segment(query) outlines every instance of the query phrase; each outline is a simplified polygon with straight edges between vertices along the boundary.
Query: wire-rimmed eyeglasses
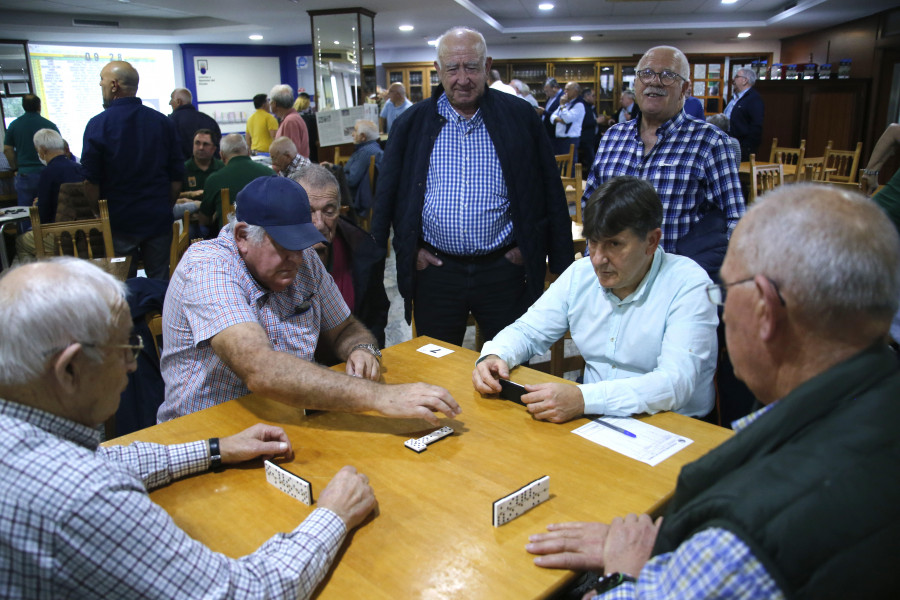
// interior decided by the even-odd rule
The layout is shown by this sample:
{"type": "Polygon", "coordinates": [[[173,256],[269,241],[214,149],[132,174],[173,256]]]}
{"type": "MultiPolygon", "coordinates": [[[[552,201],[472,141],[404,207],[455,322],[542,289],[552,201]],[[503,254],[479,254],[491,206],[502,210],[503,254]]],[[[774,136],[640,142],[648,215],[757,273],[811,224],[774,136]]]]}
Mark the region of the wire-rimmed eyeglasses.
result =
{"type": "MultiPolygon", "coordinates": [[[[737,285],[754,281],[755,276],[726,284],[711,284],[706,287],[706,292],[709,299],[712,303],[718,306],[724,306],[727,293],[727,288],[737,285]]],[[[783,307],[787,305],[776,283],[771,279],[767,277],[766,278],[775,290],[780,302],[783,307]]]]}
{"type": "Polygon", "coordinates": [[[637,76],[642,83],[649,85],[658,77],[660,82],[663,86],[668,86],[673,84],[679,79],[686,81],[681,75],[669,70],[664,70],[660,72],[656,72],[650,69],[643,69],[636,72],[637,76]]]}
{"type": "Polygon", "coordinates": [[[129,349],[131,352],[131,360],[136,361],[144,347],[143,338],[137,333],[131,333],[127,344],[98,344],[87,342],[71,342],[66,346],[55,348],[45,353],[45,356],[49,356],[63,350],[72,344],[79,343],[84,347],[97,348],[114,348],[129,349]]]}

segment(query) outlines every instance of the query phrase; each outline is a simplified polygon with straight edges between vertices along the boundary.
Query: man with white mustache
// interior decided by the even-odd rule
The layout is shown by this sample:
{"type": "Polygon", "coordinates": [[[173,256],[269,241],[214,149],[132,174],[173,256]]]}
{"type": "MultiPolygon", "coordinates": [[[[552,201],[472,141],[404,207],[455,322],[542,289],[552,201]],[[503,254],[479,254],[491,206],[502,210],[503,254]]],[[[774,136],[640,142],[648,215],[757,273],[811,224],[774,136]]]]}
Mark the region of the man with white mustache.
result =
{"type": "Polygon", "coordinates": [[[601,140],[583,197],[584,203],[604,181],[619,175],[632,175],[649,181],[659,194],[664,208],[661,245],[666,252],[684,255],[693,259],[715,278],[723,260],[731,233],[745,211],[738,175],[739,157],[735,155],[726,135],[712,125],[687,118],[683,110],[685,94],[690,88],[690,66],[684,54],[675,47],[661,46],[649,49],[637,64],[635,84],[636,99],[641,111],[639,118],[612,126],[601,140]]]}

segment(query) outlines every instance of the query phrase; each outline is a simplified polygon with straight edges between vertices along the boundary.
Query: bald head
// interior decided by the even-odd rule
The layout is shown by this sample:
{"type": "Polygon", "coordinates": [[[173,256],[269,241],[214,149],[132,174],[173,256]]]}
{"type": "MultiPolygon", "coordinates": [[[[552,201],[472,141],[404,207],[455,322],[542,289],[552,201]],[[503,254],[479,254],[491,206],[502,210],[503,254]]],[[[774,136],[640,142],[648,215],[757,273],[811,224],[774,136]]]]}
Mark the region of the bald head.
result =
{"type": "Polygon", "coordinates": [[[113,100],[136,96],[139,83],[139,74],[130,63],[123,61],[113,61],[104,66],[100,74],[101,79],[100,84],[102,91],[103,103],[105,109],[113,100]]]}
{"type": "Polygon", "coordinates": [[[192,105],[192,95],[190,91],[184,88],[176,88],[171,94],[169,103],[173,110],[174,110],[183,105],[192,105]]]}
{"type": "Polygon", "coordinates": [[[227,163],[233,156],[249,156],[250,153],[249,148],[243,135],[234,133],[224,136],[220,146],[220,150],[223,160],[227,163]]]}

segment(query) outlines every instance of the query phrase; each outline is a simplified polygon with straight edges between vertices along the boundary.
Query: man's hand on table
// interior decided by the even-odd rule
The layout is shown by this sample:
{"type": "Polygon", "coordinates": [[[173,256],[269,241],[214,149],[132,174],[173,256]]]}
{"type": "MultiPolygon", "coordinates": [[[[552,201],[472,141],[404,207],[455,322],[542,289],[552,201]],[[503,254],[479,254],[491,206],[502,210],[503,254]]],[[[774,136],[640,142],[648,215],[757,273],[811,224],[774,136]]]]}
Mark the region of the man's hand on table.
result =
{"type": "Polygon", "coordinates": [[[476,390],[483,394],[494,394],[501,392],[501,387],[499,383],[499,379],[509,379],[509,369],[506,362],[496,355],[491,354],[477,363],[472,375],[473,385],[476,390]]]}
{"type": "Polygon", "coordinates": [[[321,493],[317,502],[317,507],[329,509],[339,516],[344,522],[348,531],[361,523],[370,512],[378,505],[366,475],[359,473],[353,466],[345,466],[336,474],[321,493]]]}
{"type": "Polygon", "coordinates": [[[605,567],[607,574],[616,572],[638,577],[644,565],[650,558],[663,517],[658,518],[655,523],[648,514],[629,514],[625,518],[617,517],[611,522],[604,546],[605,567]]]}
{"type": "Polygon", "coordinates": [[[461,408],[448,391],[442,387],[421,383],[388,385],[376,386],[376,401],[375,410],[388,417],[403,418],[421,418],[436,426],[440,423],[434,413],[442,413],[449,418],[453,418],[461,413],[461,408]]]}
{"type": "Polygon", "coordinates": [[[381,366],[379,360],[370,352],[364,349],[356,349],[348,356],[345,369],[347,374],[352,376],[364,378],[374,381],[379,381],[381,374],[381,366]]]}
{"type": "Polygon", "coordinates": [[[533,562],[538,566],[548,568],[576,570],[590,570],[601,571],[604,567],[604,549],[610,529],[609,525],[597,522],[568,522],[548,525],[548,532],[531,535],[525,548],[529,553],[538,555],[533,562]]]}
{"type": "Polygon", "coordinates": [[[275,426],[259,423],[237,434],[220,439],[220,451],[223,464],[233,464],[243,462],[257,458],[268,459],[278,456],[290,459],[294,456],[289,438],[282,428],[275,426]]]}
{"type": "Polygon", "coordinates": [[[549,421],[555,423],[562,423],[584,415],[584,399],[579,387],[570,384],[556,383],[541,383],[543,384],[525,385],[525,390],[530,393],[522,395],[521,400],[527,405],[527,409],[535,419],[549,421]]]}

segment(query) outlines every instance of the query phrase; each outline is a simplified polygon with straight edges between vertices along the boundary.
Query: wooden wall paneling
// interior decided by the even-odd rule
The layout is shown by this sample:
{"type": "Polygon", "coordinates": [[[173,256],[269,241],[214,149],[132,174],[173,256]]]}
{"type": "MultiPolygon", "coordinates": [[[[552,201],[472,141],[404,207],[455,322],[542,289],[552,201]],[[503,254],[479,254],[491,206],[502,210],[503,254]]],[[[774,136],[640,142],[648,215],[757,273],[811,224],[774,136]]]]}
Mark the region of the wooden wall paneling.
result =
{"type": "Polygon", "coordinates": [[[804,104],[807,115],[805,137],[807,141],[807,154],[811,156],[821,156],[829,139],[833,141],[833,150],[853,150],[858,142],[863,140],[863,118],[867,110],[867,96],[865,90],[869,84],[859,85],[810,86],[804,90],[804,104]]]}
{"type": "Polygon", "coordinates": [[[792,86],[784,86],[782,81],[775,82],[759,81],[755,86],[763,98],[765,107],[762,135],[758,156],[768,157],[773,138],[778,138],[780,146],[798,147],[801,139],[801,116],[803,111],[802,96],[795,91],[792,86]]]}

